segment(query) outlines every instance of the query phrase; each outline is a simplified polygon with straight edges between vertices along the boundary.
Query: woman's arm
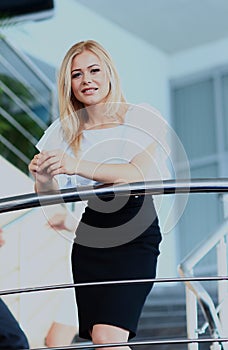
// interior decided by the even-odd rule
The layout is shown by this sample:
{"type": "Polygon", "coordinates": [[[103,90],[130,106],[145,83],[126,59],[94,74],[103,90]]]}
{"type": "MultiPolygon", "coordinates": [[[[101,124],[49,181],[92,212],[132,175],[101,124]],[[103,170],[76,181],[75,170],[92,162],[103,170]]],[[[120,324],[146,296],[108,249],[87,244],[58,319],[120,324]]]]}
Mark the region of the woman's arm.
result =
{"type": "Polygon", "coordinates": [[[143,151],[134,156],[132,160],[128,163],[124,164],[110,164],[91,162],[93,161],[82,160],[78,163],[77,174],[85,177],[90,178],[96,181],[106,183],[112,183],[133,182],[144,181],[150,177],[150,172],[152,165],[152,159],[156,147],[155,143],[152,143],[143,151]]]}
{"type": "Polygon", "coordinates": [[[111,164],[101,163],[80,159],[71,157],[58,150],[46,152],[42,162],[37,170],[41,173],[46,170],[47,174],[52,177],[58,174],[65,174],[72,175],[76,174],[99,182],[108,183],[113,183],[132,182],[143,181],[151,177],[151,171],[156,144],[152,142],[145,150],[137,154],[129,163],[123,164],[111,164]]]}
{"type": "Polygon", "coordinates": [[[45,159],[43,158],[42,153],[38,153],[40,154],[35,155],[33,159],[31,161],[28,167],[30,172],[32,175],[35,181],[35,186],[34,188],[37,193],[42,192],[54,190],[59,190],[58,185],[56,179],[54,179],[52,175],[48,173],[47,174],[47,169],[40,169],[40,164],[42,164],[43,163],[45,159]]]}

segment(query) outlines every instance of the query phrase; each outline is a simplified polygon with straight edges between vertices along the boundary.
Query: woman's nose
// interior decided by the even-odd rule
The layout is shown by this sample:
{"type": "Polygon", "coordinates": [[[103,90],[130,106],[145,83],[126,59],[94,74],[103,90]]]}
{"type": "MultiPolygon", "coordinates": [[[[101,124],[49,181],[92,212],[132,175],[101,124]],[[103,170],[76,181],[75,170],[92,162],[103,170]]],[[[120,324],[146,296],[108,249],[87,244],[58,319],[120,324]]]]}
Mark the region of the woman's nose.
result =
{"type": "Polygon", "coordinates": [[[92,81],[90,73],[88,72],[89,73],[85,73],[83,77],[83,83],[91,83],[92,81]]]}

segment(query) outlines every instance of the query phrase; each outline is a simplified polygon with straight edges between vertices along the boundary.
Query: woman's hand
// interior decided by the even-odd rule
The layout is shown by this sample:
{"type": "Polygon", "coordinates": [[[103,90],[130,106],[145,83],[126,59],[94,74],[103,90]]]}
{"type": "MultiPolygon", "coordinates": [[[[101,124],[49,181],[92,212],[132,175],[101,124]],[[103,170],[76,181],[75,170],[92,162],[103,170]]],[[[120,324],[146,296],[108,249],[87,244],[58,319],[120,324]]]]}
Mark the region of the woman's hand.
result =
{"type": "Polygon", "coordinates": [[[35,155],[33,159],[31,161],[28,167],[30,172],[36,181],[42,184],[45,184],[53,180],[51,174],[48,174],[46,170],[47,169],[42,169],[40,168],[40,164],[41,164],[43,159],[43,155],[40,153],[36,155],[35,155]]]}
{"type": "Polygon", "coordinates": [[[59,189],[57,182],[53,175],[47,171],[49,167],[45,167],[44,164],[47,160],[49,155],[42,152],[38,154],[34,156],[34,157],[31,161],[28,168],[30,172],[34,178],[35,182],[35,191],[38,192],[44,192],[48,191],[57,190],[59,189]]]}
{"type": "Polygon", "coordinates": [[[66,212],[59,212],[54,215],[48,220],[48,227],[57,230],[65,230],[71,232],[75,232],[78,223],[77,221],[70,213],[66,212]]]}
{"type": "Polygon", "coordinates": [[[64,152],[60,150],[54,150],[52,151],[43,151],[39,154],[37,158],[36,171],[39,174],[45,175],[49,179],[54,177],[55,175],[59,174],[63,174],[72,175],[76,174],[76,170],[78,161],[77,158],[72,157],[68,155],[64,152]]]}

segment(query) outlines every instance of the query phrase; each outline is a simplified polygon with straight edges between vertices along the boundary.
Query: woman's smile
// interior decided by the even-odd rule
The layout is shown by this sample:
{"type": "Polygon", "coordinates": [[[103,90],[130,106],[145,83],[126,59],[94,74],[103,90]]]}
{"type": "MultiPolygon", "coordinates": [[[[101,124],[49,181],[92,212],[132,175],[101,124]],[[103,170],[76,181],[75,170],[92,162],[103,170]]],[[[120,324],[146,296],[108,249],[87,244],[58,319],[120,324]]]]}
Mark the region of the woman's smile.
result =
{"type": "Polygon", "coordinates": [[[93,95],[97,90],[98,92],[98,88],[93,88],[89,87],[91,88],[86,88],[82,90],[82,93],[85,95],[93,95]]]}

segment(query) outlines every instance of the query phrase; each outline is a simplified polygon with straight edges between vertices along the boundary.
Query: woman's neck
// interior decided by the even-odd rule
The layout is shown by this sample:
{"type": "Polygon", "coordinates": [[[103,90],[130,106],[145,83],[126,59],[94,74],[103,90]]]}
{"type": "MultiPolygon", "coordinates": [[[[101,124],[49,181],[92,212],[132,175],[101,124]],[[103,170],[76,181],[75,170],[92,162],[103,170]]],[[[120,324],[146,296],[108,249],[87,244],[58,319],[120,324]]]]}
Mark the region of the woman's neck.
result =
{"type": "Polygon", "coordinates": [[[114,116],[107,116],[105,112],[105,106],[103,105],[96,105],[94,106],[90,106],[86,108],[87,112],[88,118],[87,122],[84,125],[85,129],[99,129],[108,127],[112,127],[117,125],[120,124],[120,119],[114,116]]]}

